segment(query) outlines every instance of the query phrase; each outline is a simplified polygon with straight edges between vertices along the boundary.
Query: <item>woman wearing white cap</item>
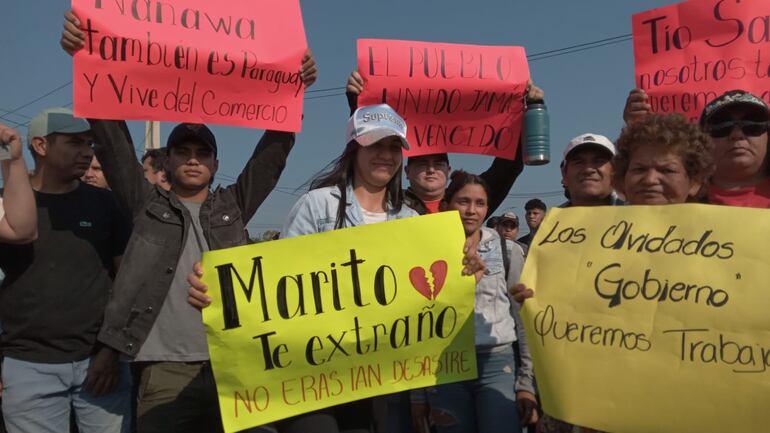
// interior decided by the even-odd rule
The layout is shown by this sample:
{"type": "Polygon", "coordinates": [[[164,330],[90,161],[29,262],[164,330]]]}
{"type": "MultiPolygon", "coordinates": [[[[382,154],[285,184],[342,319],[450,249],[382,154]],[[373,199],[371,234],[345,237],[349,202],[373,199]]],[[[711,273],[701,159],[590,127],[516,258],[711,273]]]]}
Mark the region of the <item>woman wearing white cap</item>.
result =
{"type": "MultiPolygon", "coordinates": [[[[347,143],[343,152],[327,169],[310,182],[310,191],[303,195],[290,211],[281,234],[282,238],[309,234],[415,216],[417,212],[403,204],[401,184],[402,148],[408,149],[406,123],[390,106],[383,104],[358,108],[349,120],[346,137],[347,143]]],[[[279,423],[279,431],[286,433],[300,433],[350,431],[368,431],[373,419],[371,400],[362,400],[299,416],[279,423]]]]}
{"type": "MultiPolygon", "coordinates": [[[[310,190],[302,196],[292,208],[280,236],[285,238],[416,216],[417,212],[403,204],[401,183],[402,149],[410,148],[406,139],[407,129],[405,121],[387,104],[362,107],[356,110],[349,120],[347,130],[347,143],[341,155],[330,164],[328,169],[310,181],[310,190]]],[[[302,415],[277,423],[280,433],[305,433],[368,432],[373,423],[372,400],[366,399],[302,415]]],[[[191,304],[198,307],[206,307],[211,301],[205,294],[206,288],[200,280],[200,267],[196,266],[195,273],[188,278],[192,286],[189,291],[191,304]]],[[[400,400],[395,396],[393,401],[388,403],[388,427],[408,421],[407,415],[396,410],[400,400]]],[[[481,270],[483,266],[474,250],[466,258],[465,274],[469,275],[481,270]]]]}
{"type": "Polygon", "coordinates": [[[282,237],[290,237],[406,217],[416,216],[417,212],[405,206],[402,200],[401,182],[402,148],[409,148],[406,138],[406,122],[386,104],[358,108],[349,121],[347,131],[347,144],[342,154],[331,164],[329,169],[310,182],[310,191],[301,197],[290,212],[282,232],[282,237]]]}

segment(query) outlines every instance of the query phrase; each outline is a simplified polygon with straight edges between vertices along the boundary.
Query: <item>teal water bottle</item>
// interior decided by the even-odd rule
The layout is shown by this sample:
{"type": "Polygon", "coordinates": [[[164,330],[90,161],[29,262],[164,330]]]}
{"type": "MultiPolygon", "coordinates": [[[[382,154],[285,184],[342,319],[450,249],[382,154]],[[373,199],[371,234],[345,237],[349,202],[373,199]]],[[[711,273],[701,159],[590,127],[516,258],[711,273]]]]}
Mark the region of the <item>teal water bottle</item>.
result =
{"type": "Polygon", "coordinates": [[[550,160],[550,133],[549,116],[545,104],[541,102],[528,103],[524,117],[524,127],[522,145],[524,146],[523,151],[523,157],[525,165],[542,165],[547,164],[550,160]]]}

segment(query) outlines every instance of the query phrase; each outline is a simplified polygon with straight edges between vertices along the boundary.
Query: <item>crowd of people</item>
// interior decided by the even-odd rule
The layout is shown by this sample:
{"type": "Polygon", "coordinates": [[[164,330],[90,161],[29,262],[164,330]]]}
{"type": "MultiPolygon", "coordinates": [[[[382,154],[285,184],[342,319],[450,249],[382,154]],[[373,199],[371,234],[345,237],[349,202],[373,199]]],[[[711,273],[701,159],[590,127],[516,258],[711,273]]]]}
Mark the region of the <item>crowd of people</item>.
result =
{"type": "MultiPolygon", "coordinates": [[[[15,130],[0,124],[0,144],[9,150],[10,158],[2,162],[3,187],[0,223],[0,349],[2,356],[2,423],[8,433],[115,432],[222,432],[217,395],[200,311],[210,304],[199,261],[203,252],[248,244],[246,225],[278,182],[296,138],[291,132],[265,131],[234,185],[211,189],[220,150],[215,134],[205,125],[184,123],[174,126],[164,149],[150,150],[139,161],[125,120],[78,119],[69,109],[45,109],[30,121],[27,142],[35,164],[30,174],[22,157],[22,136],[15,130]]],[[[493,217],[524,168],[521,146],[515,160],[496,158],[481,175],[452,169],[447,153],[402,158],[409,145],[406,121],[387,104],[358,107],[357,96],[366,84],[355,70],[348,78],[347,95],[351,113],[340,155],[308,183],[309,189],[290,210],[280,236],[285,238],[451,210],[460,214],[465,235],[463,273],[475,277],[475,343],[478,379],[362,400],[297,416],[248,431],[289,433],[382,432],[417,433],[588,432],[593,430],[556,419],[540,410],[537,381],[518,309],[535,291],[518,283],[522,269],[547,210],[544,201],[534,198],[524,206],[528,234],[519,237],[520,218],[511,210],[493,217]]],[[[583,131],[567,144],[560,166],[566,200],[560,207],[660,205],[690,203],[770,208],[770,174],[767,159],[770,108],[762,98],[741,90],[730,91],[709,102],[696,125],[679,114],[653,114],[645,92],[637,89],[630,92],[622,115],[626,124],[616,140],[583,131]]],[[[70,54],[83,47],[84,35],[74,14],[68,12],[60,44],[70,54]]],[[[306,88],[317,79],[317,66],[308,50],[299,73],[306,88]]],[[[530,81],[525,97],[528,103],[544,100],[544,91],[530,81]]]]}

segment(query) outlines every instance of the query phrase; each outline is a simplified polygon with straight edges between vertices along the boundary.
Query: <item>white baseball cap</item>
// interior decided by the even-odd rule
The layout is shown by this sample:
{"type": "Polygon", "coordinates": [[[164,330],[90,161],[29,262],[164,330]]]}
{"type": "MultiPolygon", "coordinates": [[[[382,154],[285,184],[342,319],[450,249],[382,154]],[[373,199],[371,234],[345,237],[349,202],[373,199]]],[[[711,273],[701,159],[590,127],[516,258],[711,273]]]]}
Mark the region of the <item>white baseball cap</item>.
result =
{"type": "Polygon", "coordinates": [[[602,135],[590,133],[585,133],[574,138],[569,142],[564,152],[562,164],[567,160],[567,156],[574,150],[582,146],[590,145],[599,146],[609,151],[613,157],[616,153],[615,145],[606,137],[602,135]]]}
{"type": "Polygon", "coordinates": [[[406,138],[407,134],[407,128],[406,123],[388,104],[381,104],[358,108],[350,118],[347,127],[347,142],[354,140],[364,147],[368,146],[384,138],[395,136],[399,138],[404,149],[409,149],[409,145],[406,138]]]}

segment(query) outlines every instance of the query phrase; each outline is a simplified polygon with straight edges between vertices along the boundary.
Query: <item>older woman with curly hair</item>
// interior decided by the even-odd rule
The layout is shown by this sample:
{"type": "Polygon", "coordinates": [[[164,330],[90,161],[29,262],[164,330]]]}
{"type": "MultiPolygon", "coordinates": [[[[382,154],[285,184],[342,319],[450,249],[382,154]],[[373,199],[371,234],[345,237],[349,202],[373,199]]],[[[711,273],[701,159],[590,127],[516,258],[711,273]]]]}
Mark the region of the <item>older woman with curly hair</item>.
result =
{"type": "Polygon", "coordinates": [[[706,191],[707,182],[713,171],[713,145],[708,136],[701,132],[697,126],[689,122],[681,114],[652,114],[643,120],[628,127],[623,131],[616,144],[617,152],[614,163],[614,187],[624,194],[628,203],[634,205],[653,205],[681,203],[699,201],[706,191]]]}
{"type": "MultiPolygon", "coordinates": [[[[701,129],[710,136],[714,144],[713,151],[715,169],[710,181],[707,201],[712,204],[745,207],[770,208],[770,152],[768,152],[768,138],[770,134],[770,107],[762,97],[737,88],[724,93],[706,105],[701,114],[699,122],[701,129]]],[[[652,113],[648,95],[642,89],[635,89],[629,94],[623,116],[626,123],[630,125],[642,120],[652,113]]]]}

